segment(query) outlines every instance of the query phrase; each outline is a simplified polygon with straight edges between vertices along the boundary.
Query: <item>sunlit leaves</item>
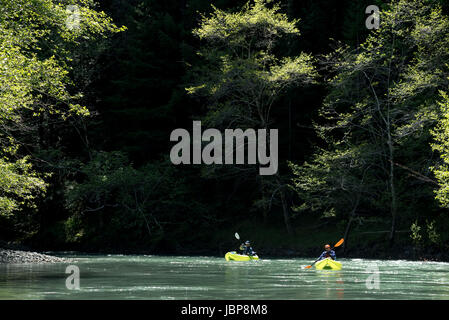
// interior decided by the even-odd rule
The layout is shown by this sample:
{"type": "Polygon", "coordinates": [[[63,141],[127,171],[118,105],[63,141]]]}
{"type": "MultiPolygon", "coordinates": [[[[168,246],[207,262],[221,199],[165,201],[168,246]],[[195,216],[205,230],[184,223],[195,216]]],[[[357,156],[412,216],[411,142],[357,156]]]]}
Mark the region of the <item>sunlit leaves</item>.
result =
{"type": "Polygon", "coordinates": [[[202,16],[201,27],[193,31],[201,39],[206,40],[212,43],[220,42],[229,46],[242,49],[246,49],[250,52],[252,48],[259,49],[272,45],[273,41],[285,34],[299,34],[299,30],[295,26],[298,21],[289,21],[286,15],[279,12],[280,6],[268,0],[255,0],[253,4],[248,3],[243,11],[235,13],[229,13],[214,7],[214,13],[209,17],[202,16]]]}
{"type": "Polygon", "coordinates": [[[5,159],[0,159],[0,215],[10,215],[13,211],[17,209],[22,205],[33,205],[33,199],[38,195],[43,193],[46,189],[46,185],[42,179],[35,173],[33,171],[27,158],[23,158],[14,162],[8,161],[5,159]]]}
{"type": "Polygon", "coordinates": [[[104,37],[124,29],[116,27],[105,13],[96,11],[94,2],[90,0],[71,1],[70,3],[50,0],[0,0],[0,146],[2,159],[0,165],[0,214],[9,214],[23,205],[32,205],[33,198],[45,191],[44,177],[35,173],[31,167],[30,157],[23,157],[25,137],[33,137],[38,131],[36,118],[48,117],[52,116],[64,120],[72,116],[89,116],[88,108],[81,103],[82,93],[74,89],[75,84],[71,75],[72,69],[69,65],[73,58],[72,51],[78,47],[82,41],[104,37]],[[78,23],[75,28],[70,28],[67,23],[69,13],[66,9],[68,4],[77,5],[80,14],[78,23]]]}
{"type": "Polygon", "coordinates": [[[290,21],[286,15],[280,12],[280,6],[272,1],[262,0],[252,2],[248,2],[241,11],[234,13],[226,12],[214,7],[213,13],[209,17],[203,16],[199,28],[192,32],[204,42],[199,53],[208,64],[195,67],[193,73],[197,75],[194,80],[199,83],[186,89],[189,94],[201,94],[209,99],[209,107],[212,111],[212,115],[207,116],[208,120],[216,119],[223,125],[224,116],[228,117],[228,121],[239,126],[253,126],[266,127],[270,121],[270,108],[285,88],[313,83],[317,75],[311,54],[301,53],[295,57],[283,57],[274,52],[274,47],[281,41],[292,35],[296,36],[300,34],[296,26],[297,20],[290,21]],[[222,110],[221,116],[217,113],[222,110]]]}
{"type": "Polygon", "coordinates": [[[436,127],[432,132],[435,141],[432,145],[433,150],[438,151],[442,162],[439,165],[432,168],[435,175],[439,183],[440,188],[436,190],[437,198],[444,207],[449,208],[449,95],[445,92],[441,91],[442,98],[439,104],[441,112],[440,118],[436,127]]]}

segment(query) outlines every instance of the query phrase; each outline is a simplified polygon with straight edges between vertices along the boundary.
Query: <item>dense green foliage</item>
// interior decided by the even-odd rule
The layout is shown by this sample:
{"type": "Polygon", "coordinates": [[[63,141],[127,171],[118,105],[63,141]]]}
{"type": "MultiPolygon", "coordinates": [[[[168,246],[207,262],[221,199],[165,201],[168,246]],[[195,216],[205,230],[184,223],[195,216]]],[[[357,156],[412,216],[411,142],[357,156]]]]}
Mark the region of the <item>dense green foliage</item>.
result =
{"type": "MultiPolygon", "coordinates": [[[[445,64],[449,57],[449,20],[435,3],[419,0],[415,1],[393,1],[389,9],[381,12],[382,27],[372,32],[356,50],[341,44],[334,52],[326,57],[325,63],[335,75],[329,81],[331,89],[324,101],[320,114],[325,120],[316,125],[317,131],[326,144],[316,152],[310,163],[305,163],[302,167],[292,166],[295,173],[294,185],[304,202],[298,209],[304,210],[310,208],[347,219],[346,237],[353,219],[360,213],[376,211],[376,218],[391,216],[390,241],[393,242],[398,223],[404,228],[408,227],[411,218],[433,219],[440,211],[432,199],[432,191],[435,187],[429,168],[435,161],[430,146],[429,129],[433,127],[438,111],[438,90],[447,87],[449,70],[445,64]]],[[[441,224],[440,229],[446,231],[446,227],[441,224]]]]}
{"type": "Polygon", "coordinates": [[[448,168],[449,160],[449,98],[448,94],[441,90],[442,99],[438,103],[440,107],[438,121],[436,126],[432,133],[435,139],[435,143],[432,144],[433,149],[439,152],[442,161],[432,168],[435,175],[439,183],[440,187],[436,190],[437,196],[436,198],[440,201],[441,205],[446,208],[449,206],[449,166],[448,168]]]}
{"type": "Polygon", "coordinates": [[[82,18],[82,23],[73,28],[65,22],[68,17],[65,6],[51,1],[12,1],[2,0],[0,10],[0,88],[1,157],[1,215],[7,224],[11,219],[20,221],[12,224],[9,232],[19,231],[26,234],[34,232],[36,225],[27,216],[18,212],[27,206],[30,210],[36,209],[36,197],[42,194],[46,189],[45,177],[49,177],[51,170],[37,170],[32,167],[32,162],[49,160],[41,154],[58,147],[58,144],[48,144],[46,140],[57,125],[60,129],[67,126],[68,118],[89,116],[89,110],[82,104],[82,95],[76,82],[69,74],[72,69],[71,65],[76,61],[79,53],[76,49],[81,38],[96,40],[119,30],[104,13],[100,13],[92,9],[93,3],[89,1],[83,1],[79,13],[82,18]],[[28,218],[18,218],[14,215],[23,215],[28,218]]]}
{"type": "Polygon", "coordinates": [[[441,249],[449,236],[447,208],[449,204],[449,78],[449,22],[447,1],[431,0],[353,1],[305,0],[215,0],[166,0],[95,1],[91,0],[0,0],[0,240],[17,241],[40,248],[94,250],[147,250],[153,252],[216,252],[233,246],[232,235],[236,230],[269,246],[315,247],[344,234],[349,250],[356,240],[441,249]],[[193,120],[202,120],[204,128],[275,128],[279,130],[279,172],[273,176],[259,176],[258,166],[174,165],[168,159],[171,147],[170,134],[175,128],[191,129],[193,120]],[[381,9],[379,30],[367,30],[365,8],[374,3],[381,9]],[[77,5],[80,21],[75,20],[67,5],[77,5]]]}
{"type": "MultiPolygon", "coordinates": [[[[280,41],[287,41],[289,36],[300,35],[296,25],[299,21],[289,21],[285,14],[279,13],[280,8],[277,4],[269,8],[271,1],[256,0],[253,5],[248,3],[242,11],[234,13],[228,13],[216,8],[210,17],[203,16],[199,28],[192,32],[206,43],[198,53],[206,61],[198,68],[193,68],[192,77],[198,82],[195,86],[187,88],[188,93],[206,96],[208,110],[204,118],[205,125],[223,130],[231,127],[268,129],[276,125],[272,115],[272,109],[276,107],[275,103],[288,88],[313,83],[317,75],[310,54],[301,53],[297,56],[283,56],[275,53],[280,41]]],[[[230,173],[228,166],[225,175],[239,175],[242,183],[254,183],[261,192],[253,207],[261,211],[268,211],[272,198],[278,194],[282,204],[285,225],[289,234],[293,232],[290,223],[290,214],[286,198],[286,185],[282,181],[278,170],[274,177],[259,177],[259,172],[251,169],[233,168],[230,173]]],[[[223,178],[224,173],[214,173],[207,169],[205,176],[223,178]]]]}

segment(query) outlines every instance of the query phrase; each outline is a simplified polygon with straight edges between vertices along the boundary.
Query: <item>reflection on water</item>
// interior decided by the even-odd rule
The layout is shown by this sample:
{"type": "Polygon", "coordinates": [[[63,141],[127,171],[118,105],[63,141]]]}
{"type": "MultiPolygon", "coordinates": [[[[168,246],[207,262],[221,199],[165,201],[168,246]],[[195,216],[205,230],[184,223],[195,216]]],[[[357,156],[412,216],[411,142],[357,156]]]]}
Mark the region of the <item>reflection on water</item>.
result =
{"type": "Polygon", "coordinates": [[[449,267],[448,263],[342,259],[343,269],[339,271],[325,270],[303,269],[313,259],[266,259],[244,262],[229,261],[216,257],[188,257],[138,256],[108,255],[110,256],[74,256],[74,263],[43,264],[0,265],[0,299],[449,299],[449,267]],[[78,265],[80,272],[80,290],[68,290],[64,284],[68,275],[64,272],[69,264],[78,265]],[[373,276],[373,270],[377,270],[378,287],[367,287],[367,279],[373,276]]]}
{"type": "Polygon", "coordinates": [[[325,288],[325,299],[344,299],[344,283],[342,275],[342,271],[324,270],[316,270],[317,277],[322,279],[324,284],[321,285],[325,288]]]}

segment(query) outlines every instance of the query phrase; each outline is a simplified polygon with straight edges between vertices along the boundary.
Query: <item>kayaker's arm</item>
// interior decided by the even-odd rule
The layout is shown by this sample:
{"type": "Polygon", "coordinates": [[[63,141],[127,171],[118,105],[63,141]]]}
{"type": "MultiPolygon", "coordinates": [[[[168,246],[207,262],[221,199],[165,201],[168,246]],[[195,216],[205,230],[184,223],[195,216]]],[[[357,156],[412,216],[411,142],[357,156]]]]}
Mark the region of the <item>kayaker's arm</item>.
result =
{"type": "Polygon", "coordinates": [[[331,256],[333,260],[336,260],[336,256],[335,251],[332,250],[330,253],[330,257],[331,256]]]}

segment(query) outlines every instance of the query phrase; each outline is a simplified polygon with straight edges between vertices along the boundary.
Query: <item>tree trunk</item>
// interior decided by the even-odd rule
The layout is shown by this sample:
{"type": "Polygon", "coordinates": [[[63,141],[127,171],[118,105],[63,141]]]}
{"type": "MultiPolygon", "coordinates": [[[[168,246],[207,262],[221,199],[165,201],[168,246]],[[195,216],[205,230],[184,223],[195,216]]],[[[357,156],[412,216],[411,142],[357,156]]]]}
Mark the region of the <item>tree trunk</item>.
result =
{"type": "Polygon", "coordinates": [[[391,196],[391,211],[392,219],[390,235],[389,239],[390,245],[391,247],[392,245],[393,247],[396,230],[396,224],[397,214],[396,209],[397,211],[396,204],[396,196],[394,180],[394,154],[393,147],[391,139],[391,135],[389,133],[388,138],[389,155],[390,165],[390,169],[389,180],[391,196]]]}
{"type": "Polygon", "coordinates": [[[353,215],[352,213],[347,224],[346,229],[344,235],[343,252],[344,254],[346,251],[347,247],[347,243],[350,229],[353,219],[353,215]]]}
{"type": "Polygon", "coordinates": [[[263,179],[261,178],[259,181],[260,190],[262,197],[262,208],[263,224],[266,225],[268,220],[269,207],[266,194],[263,183],[263,179]]]}
{"type": "Polygon", "coordinates": [[[291,103],[291,99],[289,99],[289,106],[288,110],[289,114],[289,142],[288,151],[289,159],[292,159],[292,112],[291,103]]]}
{"type": "Polygon", "coordinates": [[[285,191],[283,190],[280,191],[281,195],[282,207],[283,207],[284,221],[287,231],[287,232],[289,235],[293,235],[294,233],[294,232],[291,226],[290,219],[290,214],[288,206],[285,195],[285,191]]]}
{"type": "Polygon", "coordinates": [[[359,194],[356,200],[356,202],[351,212],[349,220],[345,230],[344,237],[343,249],[343,253],[345,253],[347,248],[349,232],[350,232],[351,225],[354,219],[356,211],[358,207],[360,200],[360,194],[359,194]]]}
{"type": "Polygon", "coordinates": [[[285,187],[282,183],[277,173],[276,175],[276,180],[278,184],[280,187],[279,191],[280,193],[281,200],[283,212],[284,221],[288,235],[293,235],[294,233],[290,220],[290,211],[287,202],[286,196],[285,187]]]}
{"type": "MultiPolygon", "coordinates": [[[[282,207],[283,211],[284,223],[285,224],[288,235],[293,235],[294,233],[293,229],[290,222],[290,212],[288,204],[285,190],[285,186],[282,182],[280,178],[279,172],[279,168],[277,172],[275,175],[276,182],[277,182],[280,194],[282,207]]],[[[264,120],[263,125],[263,126],[267,131],[267,133],[269,129],[267,125],[268,121],[264,120]]],[[[268,139],[268,145],[270,145],[270,136],[268,139]]]]}
{"type": "MultiPolygon", "coordinates": [[[[389,243],[390,247],[394,246],[394,241],[396,229],[396,218],[397,214],[396,201],[396,195],[394,181],[394,154],[393,143],[391,133],[392,123],[391,125],[390,102],[390,84],[391,68],[392,58],[394,54],[393,50],[395,43],[395,34],[393,34],[392,50],[391,57],[389,62],[388,77],[388,95],[387,99],[388,103],[387,116],[387,133],[389,153],[390,170],[389,179],[390,188],[391,196],[391,211],[392,219],[390,236],[389,243]]],[[[393,22],[393,28],[395,23],[393,22]]]]}

